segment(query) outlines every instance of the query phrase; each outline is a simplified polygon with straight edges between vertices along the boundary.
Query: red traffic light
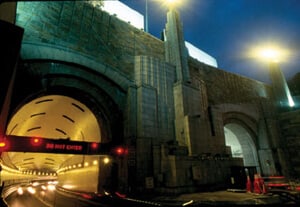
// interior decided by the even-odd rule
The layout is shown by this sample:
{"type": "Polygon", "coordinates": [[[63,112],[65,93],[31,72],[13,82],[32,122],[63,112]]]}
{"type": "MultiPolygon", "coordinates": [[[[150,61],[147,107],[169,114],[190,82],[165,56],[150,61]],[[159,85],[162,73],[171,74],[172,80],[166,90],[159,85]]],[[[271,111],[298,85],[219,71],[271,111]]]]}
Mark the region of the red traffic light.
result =
{"type": "Polygon", "coordinates": [[[117,148],[116,149],[116,153],[119,155],[123,155],[125,150],[123,149],[125,148],[119,147],[117,148]]]}
{"type": "Polygon", "coordinates": [[[123,156],[127,154],[128,152],[129,151],[125,148],[121,146],[117,147],[114,149],[114,154],[116,154],[118,156],[123,156]]]}
{"type": "Polygon", "coordinates": [[[33,139],[32,137],[30,141],[32,146],[40,146],[42,142],[42,139],[37,137],[33,137],[33,139]]]}
{"type": "Polygon", "coordinates": [[[91,145],[91,148],[95,150],[99,148],[98,147],[99,144],[95,142],[94,141],[91,145]]]}

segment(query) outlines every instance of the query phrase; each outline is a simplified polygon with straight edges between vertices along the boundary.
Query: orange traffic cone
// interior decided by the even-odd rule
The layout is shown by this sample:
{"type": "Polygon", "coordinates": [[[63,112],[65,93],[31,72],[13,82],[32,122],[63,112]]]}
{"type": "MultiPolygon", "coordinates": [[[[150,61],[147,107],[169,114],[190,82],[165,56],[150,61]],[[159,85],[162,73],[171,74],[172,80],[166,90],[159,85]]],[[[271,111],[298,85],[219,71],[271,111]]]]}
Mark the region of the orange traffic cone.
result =
{"type": "Polygon", "coordinates": [[[260,184],[259,178],[258,174],[255,174],[254,176],[253,191],[255,193],[260,194],[261,193],[260,184]]]}
{"type": "Polygon", "coordinates": [[[252,186],[250,178],[250,176],[247,176],[247,178],[246,189],[247,193],[251,193],[252,191],[252,186]]]}
{"type": "Polygon", "coordinates": [[[259,178],[260,188],[262,193],[265,194],[267,193],[267,190],[265,185],[264,182],[263,178],[259,175],[258,174],[259,178]]]}

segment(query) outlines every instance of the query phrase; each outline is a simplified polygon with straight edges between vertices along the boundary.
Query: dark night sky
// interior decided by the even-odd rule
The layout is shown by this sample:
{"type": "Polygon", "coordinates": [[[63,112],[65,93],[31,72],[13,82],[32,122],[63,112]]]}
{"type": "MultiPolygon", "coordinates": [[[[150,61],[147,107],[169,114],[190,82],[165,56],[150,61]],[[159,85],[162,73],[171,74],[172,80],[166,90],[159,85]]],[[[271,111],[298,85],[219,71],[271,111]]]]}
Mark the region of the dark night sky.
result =
{"type": "MultiPolygon", "coordinates": [[[[266,64],[254,58],[250,58],[246,54],[253,46],[268,42],[275,42],[284,48],[289,50],[291,54],[288,60],[280,63],[281,68],[287,79],[300,72],[300,0],[180,0],[185,2],[179,9],[184,29],[185,39],[217,59],[219,68],[258,80],[262,81],[269,82],[268,70],[266,64]]],[[[148,0],[148,9],[149,31],[153,36],[160,37],[161,31],[165,28],[167,8],[158,0],[148,0]]],[[[122,0],[120,1],[144,15],[145,13],[145,0],[122,0]]]]}

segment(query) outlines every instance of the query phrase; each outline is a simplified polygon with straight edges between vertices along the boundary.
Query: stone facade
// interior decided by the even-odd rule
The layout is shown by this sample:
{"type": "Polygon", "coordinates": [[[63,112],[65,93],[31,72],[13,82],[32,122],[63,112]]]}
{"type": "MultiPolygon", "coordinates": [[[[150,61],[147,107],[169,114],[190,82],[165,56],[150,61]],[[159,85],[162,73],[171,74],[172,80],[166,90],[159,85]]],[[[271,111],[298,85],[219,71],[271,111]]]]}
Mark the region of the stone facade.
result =
{"type": "Polygon", "coordinates": [[[299,130],[300,124],[300,112],[298,109],[297,111],[293,111],[282,113],[280,114],[279,118],[279,122],[282,130],[281,131],[281,135],[283,138],[280,144],[284,145],[284,151],[281,153],[287,154],[289,157],[288,162],[290,162],[285,164],[291,168],[289,168],[291,176],[291,177],[298,178],[300,174],[299,161],[299,156],[300,138],[300,134],[299,130]]]}
{"type": "Polygon", "coordinates": [[[281,136],[277,123],[275,107],[270,86],[263,83],[233,74],[204,64],[189,57],[184,46],[183,30],[179,15],[176,11],[169,11],[164,40],[158,39],[102,11],[98,8],[86,3],[73,1],[59,1],[57,2],[18,2],[16,24],[25,28],[21,54],[22,62],[19,70],[29,78],[25,82],[32,82],[26,91],[22,91],[21,85],[25,84],[21,77],[17,78],[16,98],[12,101],[16,110],[26,99],[51,93],[60,93],[77,99],[90,107],[98,119],[107,142],[126,145],[128,149],[128,157],[118,161],[120,169],[120,188],[127,190],[143,190],[148,188],[163,192],[179,192],[196,190],[203,186],[228,186],[235,166],[241,169],[248,167],[264,175],[287,173],[289,169],[285,155],[279,141],[281,136]],[[224,127],[236,133],[244,151],[245,159],[231,157],[230,147],[226,146],[224,127]],[[280,171],[277,164],[281,164],[280,171]]]}

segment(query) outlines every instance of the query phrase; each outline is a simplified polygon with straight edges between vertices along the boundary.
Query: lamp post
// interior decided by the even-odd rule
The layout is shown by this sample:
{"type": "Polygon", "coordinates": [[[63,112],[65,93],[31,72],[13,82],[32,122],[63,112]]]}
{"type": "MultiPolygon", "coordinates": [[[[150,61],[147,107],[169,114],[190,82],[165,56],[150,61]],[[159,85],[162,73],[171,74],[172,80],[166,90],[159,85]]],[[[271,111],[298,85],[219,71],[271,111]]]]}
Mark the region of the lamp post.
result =
{"type": "Polygon", "coordinates": [[[148,0],[145,0],[145,31],[148,32],[148,0]]]}
{"type": "Polygon", "coordinates": [[[261,49],[259,52],[260,58],[261,56],[264,60],[268,61],[269,67],[270,79],[271,77],[273,91],[275,98],[280,107],[286,108],[286,106],[293,107],[295,106],[295,104],[292,97],[285,78],[279,66],[279,62],[286,58],[287,54],[287,51],[272,47],[268,47],[268,48],[261,49]]]}
{"type": "MultiPolygon", "coordinates": [[[[148,21],[149,17],[148,8],[148,0],[145,0],[145,14],[144,27],[146,32],[149,32],[149,28],[148,21]]],[[[178,4],[182,3],[183,0],[159,0],[159,1],[164,3],[165,4],[166,4],[169,9],[174,7],[176,5],[180,5],[178,4]]]]}
{"type": "MultiPolygon", "coordinates": [[[[269,66],[269,72],[272,83],[272,89],[276,103],[277,110],[280,112],[283,112],[287,110],[287,108],[293,108],[295,105],[289,89],[285,78],[279,66],[279,63],[285,61],[289,55],[288,51],[274,45],[268,45],[267,47],[261,48],[257,48],[256,53],[259,57],[266,61],[269,66]]],[[[276,158],[275,163],[273,163],[273,169],[277,170],[279,174],[280,172],[286,175],[290,175],[289,165],[289,159],[286,152],[289,150],[286,145],[285,137],[276,135],[273,139],[273,144],[272,148],[274,149],[274,155],[276,158]]],[[[267,162],[265,166],[271,168],[271,163],[267,162]]],[[[265,123],[268,124],[268,122],[265,123]]]]}

